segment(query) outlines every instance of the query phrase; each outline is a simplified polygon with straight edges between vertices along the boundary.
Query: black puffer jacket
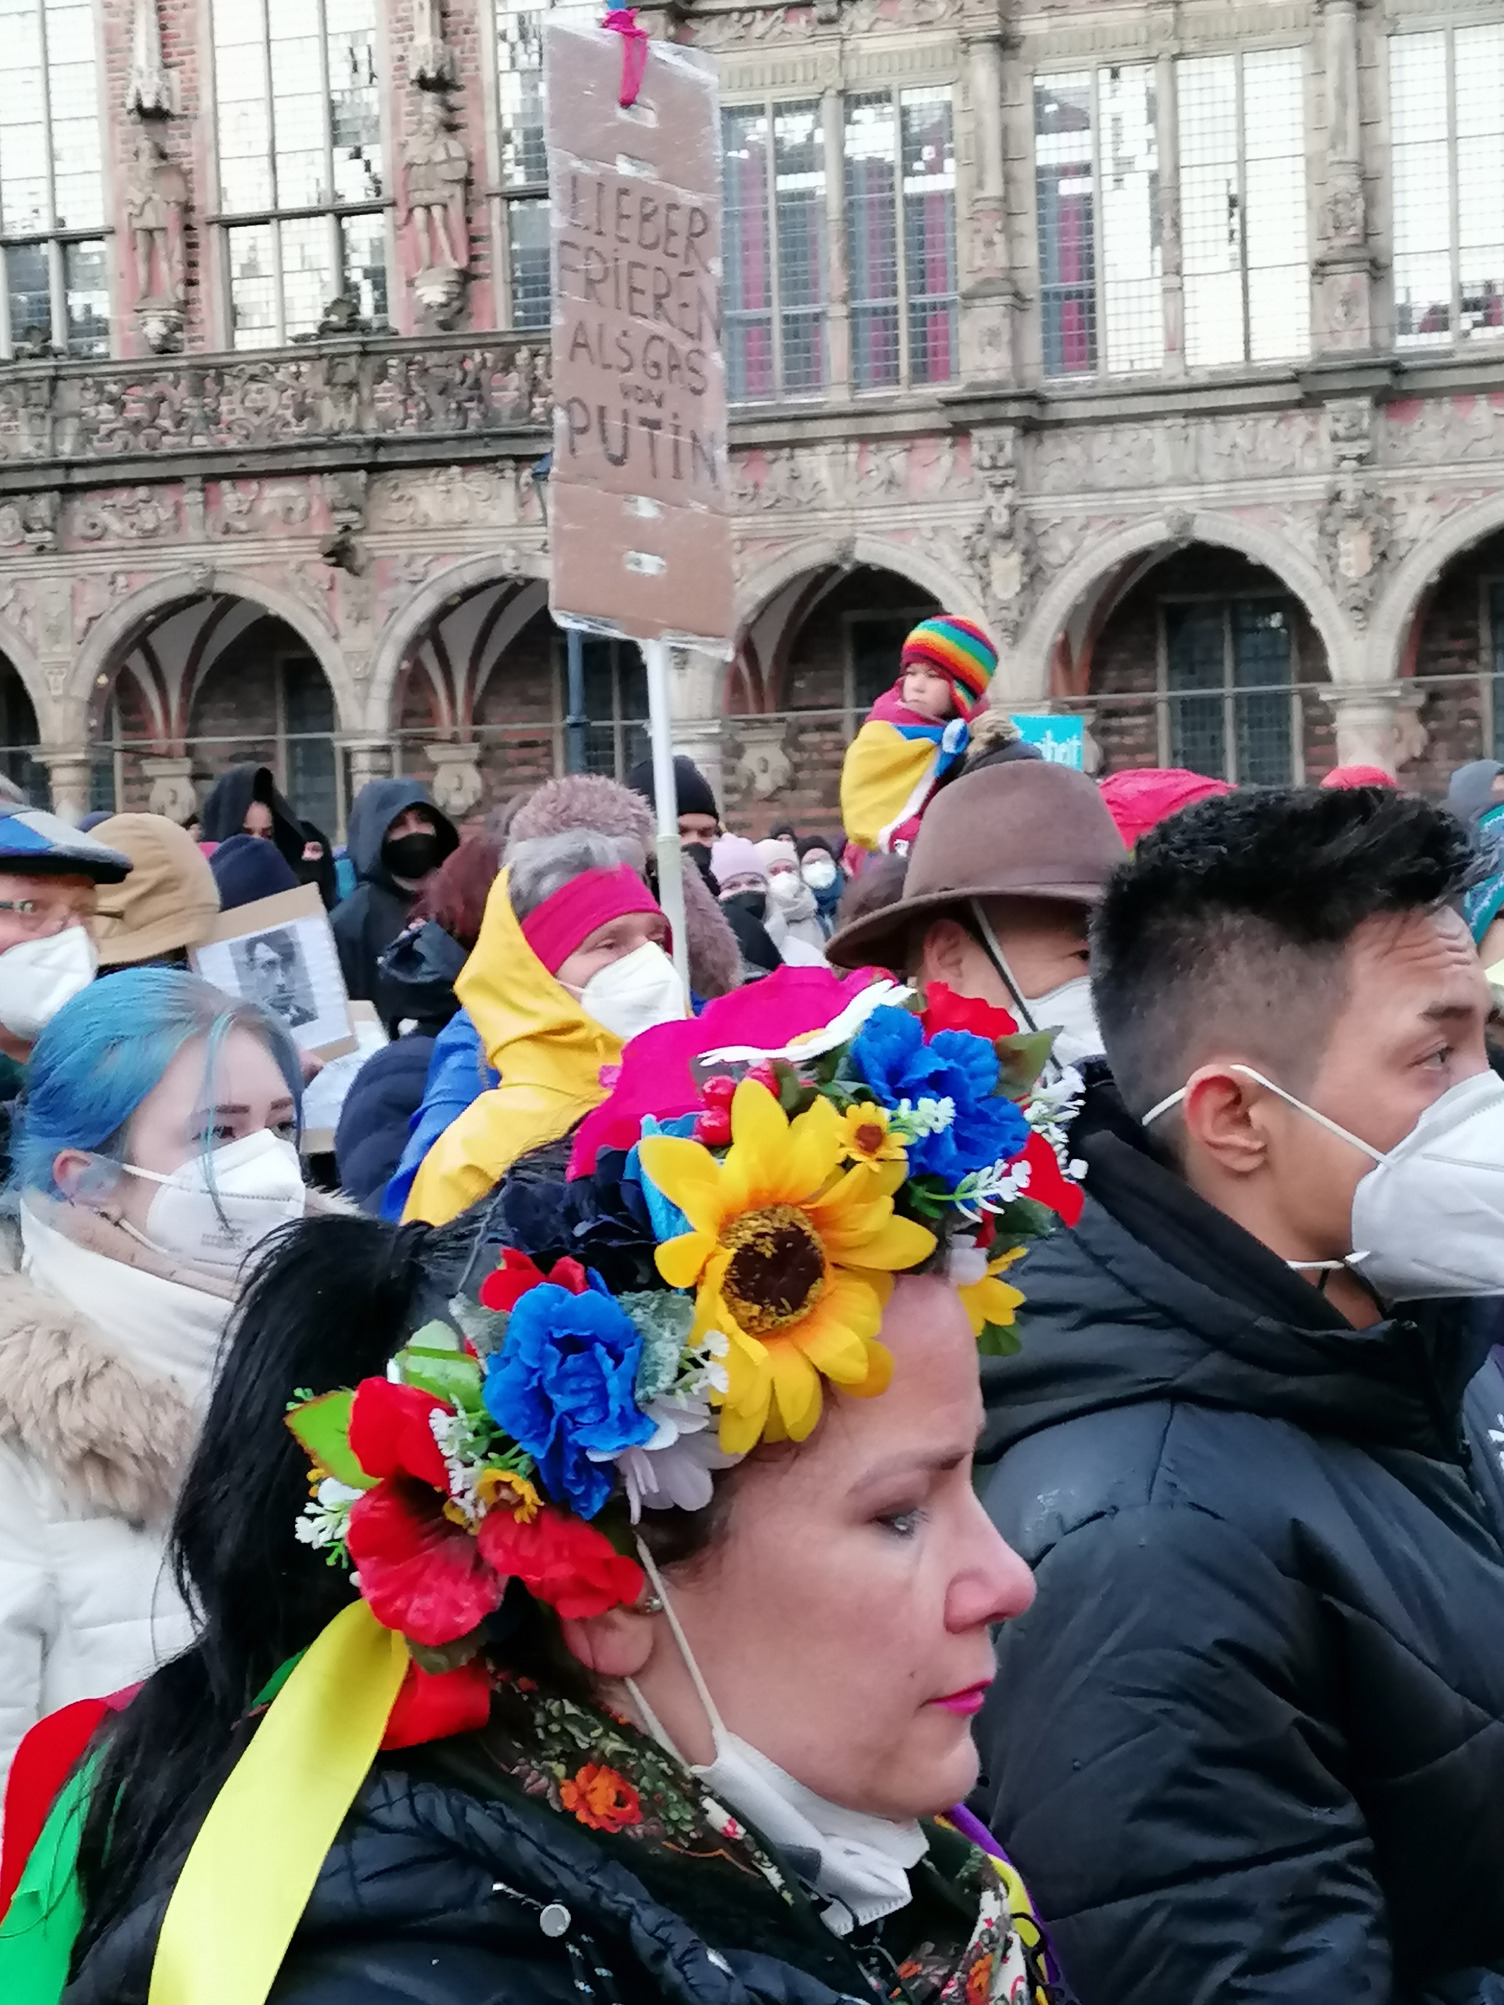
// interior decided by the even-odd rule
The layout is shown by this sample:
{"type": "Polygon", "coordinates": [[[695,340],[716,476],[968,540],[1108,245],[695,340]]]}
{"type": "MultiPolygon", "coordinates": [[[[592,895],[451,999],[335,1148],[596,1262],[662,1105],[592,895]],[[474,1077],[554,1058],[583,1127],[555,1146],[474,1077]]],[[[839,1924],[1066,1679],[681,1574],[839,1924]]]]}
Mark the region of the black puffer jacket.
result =
{"type": "MultiPolygon", "coordinates": [[[[328,1856],[269,1998],[269,2005],[591,2005],[870,2005],[889,1996],[896,1964],[914,1955],[943,1967],[960,1951],[956,1995],[965,1990],[979,1894],[965,1889],[974,1854],[955,1834],[930,1826],[931,1856],[910,1874],[915,1896],[907,1909],[842,1941],[827,1928],[782,1858],[784,1891],[758,1870],[741,1839],[687,1828],[648,1842],[591,1831],[499,1775],[481,1734],[381,1758],[328,1856]]],[[[62,2005],[147,2005],[157,1936],[187,1841],[181,1834],[123,1919],[90,1947],[63,1996],[62,2005]]],[[[935,2005],[939,1982],[915,1982],[911,1994],[935,2005]]],[[[1052,1986],[1038,1992],[1045,2005],[1060,2005],[1066,1995],[1052,1986]]]]}
{"type": "Polygon", "coordinates": [[[1000,1680],[979,1726],[986,1781],[977,1800],[1023,1871],[1084,2005],[1295,2005],[1504,2000],[1489,1966],[1504,1965],[1504,1550],[1471,1469],[1459,1411],[1481,1351],[1456,1309],[1355,1330],[1265,1248],[1194,1196],[1127,1122],[1084,1141],[1091,1197],[1078,1229],[1049,1240],[1023,1263],[1022,1353],[985,1364],[993,1520],[1038,1572],[1034,1609],[999,1632],[1000,1680]]]}

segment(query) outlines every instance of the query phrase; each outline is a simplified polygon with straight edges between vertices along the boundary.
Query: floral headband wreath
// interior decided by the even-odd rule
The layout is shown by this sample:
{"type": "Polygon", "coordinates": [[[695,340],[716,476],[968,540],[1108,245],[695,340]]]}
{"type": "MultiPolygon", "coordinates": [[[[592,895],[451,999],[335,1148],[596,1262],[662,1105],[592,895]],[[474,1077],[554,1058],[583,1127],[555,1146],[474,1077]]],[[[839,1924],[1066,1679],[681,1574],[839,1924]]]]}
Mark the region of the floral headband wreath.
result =
{"type": "MultiPolygon", "coordinates": [[[[607,1100],[577,1130],[567,1177],[512,1173],[492,1208],[497,1261],[477,1290],[415,1333],[378,1378],[296,1403],[286,1423],[311,1457],[311,1495],[296,1536],[352,1572],[360,1593],[300,1660],[209,1817],[172,1900],[194,1917],[162,1934],[186,1956],[196,1932],[254,1958],[244,1907],[213,1886],[244,1887],[221,1806],[251,1770],[311,1760],[324,1785],[321,1816],[298,1814],[313,1859],[281,1939],[280,1958],[324,1853],[378,1748],[400,1747],[484,1725],[491,1704],[485,1645],[501,1641],[529,1597],[569,1620],[636,1603],[647,1585],[634,1532],[644,1509],[708,1507],[715,1478],[765,1441],[804,1441],[819,1423],[826,1383],[853,1397],[881,1395],[893,1365],[877,1334],[895,1276],[937,1264],[956,1284],[983,1353],[1007,1353],[1022,1294],[1001,1277],[1032,1241],[1081,1209],[1064,1135],[1081,1087],[1073,1072],[1041,1086],[1051,1035],[1021,1033],[1007,1013],[930,986],[925,1004],[894,983],[791,968],[629,1044],[607,1100]]],[[[262,1825],[287,1837],[287,1805],[261,1801],[262,1825]]],[[[273,1877],[288,1882],[285,1841],[267,1862],[273,1877]]],[[[232,1843],[244,1847],[250,1829],[242,1803],[232,1843]]]]}

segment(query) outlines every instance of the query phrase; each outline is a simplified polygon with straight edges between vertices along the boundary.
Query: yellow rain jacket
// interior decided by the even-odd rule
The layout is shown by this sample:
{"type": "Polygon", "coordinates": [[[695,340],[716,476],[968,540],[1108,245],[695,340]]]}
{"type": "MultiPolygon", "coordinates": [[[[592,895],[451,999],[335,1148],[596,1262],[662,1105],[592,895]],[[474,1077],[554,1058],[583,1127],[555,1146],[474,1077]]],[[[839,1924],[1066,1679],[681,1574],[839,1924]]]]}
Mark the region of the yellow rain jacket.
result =
{"type": "Polygon", "coordinates": [[[475,1025],[491,1066],[501,1074],[500,1084],[482,1093],[444,1132],[419,1167],[403,1216],[405,1222],[447,1223],[492,1189],[520,1157],[537,1147],[559,1139],[606,1097],[599,1078],[601,1067],[620,1063],[622,1042],[583,1012],[577,1000],[549,975],[526,942],[511,905],[506,871],[492,885],[476,947],[456,980],[454,991],[475,1025]]]}

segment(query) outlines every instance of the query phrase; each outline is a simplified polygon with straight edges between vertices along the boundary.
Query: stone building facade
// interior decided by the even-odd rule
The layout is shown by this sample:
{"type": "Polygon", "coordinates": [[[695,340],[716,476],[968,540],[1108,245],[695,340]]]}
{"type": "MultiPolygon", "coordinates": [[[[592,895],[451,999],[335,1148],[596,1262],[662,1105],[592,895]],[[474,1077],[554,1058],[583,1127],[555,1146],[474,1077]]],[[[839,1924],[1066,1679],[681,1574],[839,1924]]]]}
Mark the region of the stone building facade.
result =
{"type": "MultiPolygon", "coordinates": [[[[653,31],[712,51],[721,75],[727,203],[725,309],[735,471],[739,633],[731,662],[681,657],[673,679],[680,741],[719,777],[739,826],[830,825],[840,753],[914,616],[941,604],[985,623],[1002,651],[996,695],[1011,707],[1083,712],[1101,764],[1178,762],[1266,781],[1372,760],[1433,791],[1452,765],[1504,742],[1504,0],[738,0],[674,0],[642,9],[653,31]]],[[[66,810],[147,804],[183,815],[212,773],[239,757],[268,758],[311,818],[339,828],[353,788],[392,769],[423,774],[457,814],[498,801],[565,762],[564,650],[547,617],[548,527],[533,467],[548,443],[550,386],[538,0],[7,0],[7,110],[0,150],[0,759],[66,810]]],[[[642,750],[643,674],[631,649],[591,642],[586,661],[589,763],[619,773],[642,750]]]]}

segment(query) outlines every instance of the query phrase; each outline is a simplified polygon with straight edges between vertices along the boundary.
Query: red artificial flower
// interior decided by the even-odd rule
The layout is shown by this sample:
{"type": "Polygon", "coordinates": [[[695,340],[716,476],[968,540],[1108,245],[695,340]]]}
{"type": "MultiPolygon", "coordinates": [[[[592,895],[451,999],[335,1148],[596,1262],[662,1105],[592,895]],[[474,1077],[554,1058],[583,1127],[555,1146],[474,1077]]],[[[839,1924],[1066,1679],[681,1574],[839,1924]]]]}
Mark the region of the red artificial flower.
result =
{"type": "Polygon", "coordinates": [[[444,1515],[443,1499],[426,1485],[401,1476],[386,1479],[351,1506],[346,1546],[359,1573],[361,1594],[379,1621],[424,1646],[439,1647],[469,1635],[501,1602],[506,1582],[487,1560],[473,1534],[444,1515]]]}
{"type": "Polygon", "coordinates": [[[1030,1167],[1030,1177],[1022,1195],[1053,1209],[1067,1226],[1075,1226],[1081,1215],[1084,1199],[1080,1186],[1068,1180],[1061,1171],[1054,1149],[1042,1135],[1032,1131],[1022,1157],[1030,1167]]]}
{"type": "Polygon", "coordinates": [[[561,1805],[589,1828],[612,1834],[643,1821],[639,1793],[619,1772],[605,1765],[592,1763],[584,1766],[560,1784],[561,1805]]]}
{"type": "Polygon", "coordinates": [[[432,1413],[452,1414],[452,1407],[428,1392],[384,1379],[367,1378],[356,1389],[351,1410],[348,1441],[352,1452],[366,1473],[376,1479],[400,1476],[416,1478],[445,1496],[449,1494],[448,1472],[431,1427],[432,1413]]]}
{"type": "Polygon", "coordinates": [[[636,1560],[619,1555],[602,1532],[580,1519],[546,1507],[527,1525],[505,1511],[491,1511],[481,1522],[478,1541],[484,1557],[496,1574],[516,1576],[534,1597],[552,1606],[562,1619],[584,1619],[638,1600],[646,1580],[636,1560]]]}
{"type": "Polygon", "coordinates": [[[988,1004],[982,999],[958,995],[942,983],[930,983],[925,986],[925,1007],[921,1019],[927,1041],[943,1030],[960,1030],[980,1037],[990,1042],[1017,1034],[1019,1026],[1007,1011],[988,1004]]]}
{"type": "Polygon", "coordinates": [[[548,1282],[576,1295],[586,1292],[589,1284],[585,1270],[578,1261],[567,1257],[558,1261],[547,1276],[529,1256],[515,1249],[504,1249],[499,1266],[482,1282],[478,1296],[483,1306],[498,1313],[510,1313],[522,1296],[533,1288],[548,1282]]]}
{"type": "Polygon", "coordinates": [[[387,1751],[410,1747],[484,1728],[490,1715],[491,1676],[483,1659],[478,1656],[447,1673],[430,1673],[410,1662],[380,1745],[387,1751]]]}

